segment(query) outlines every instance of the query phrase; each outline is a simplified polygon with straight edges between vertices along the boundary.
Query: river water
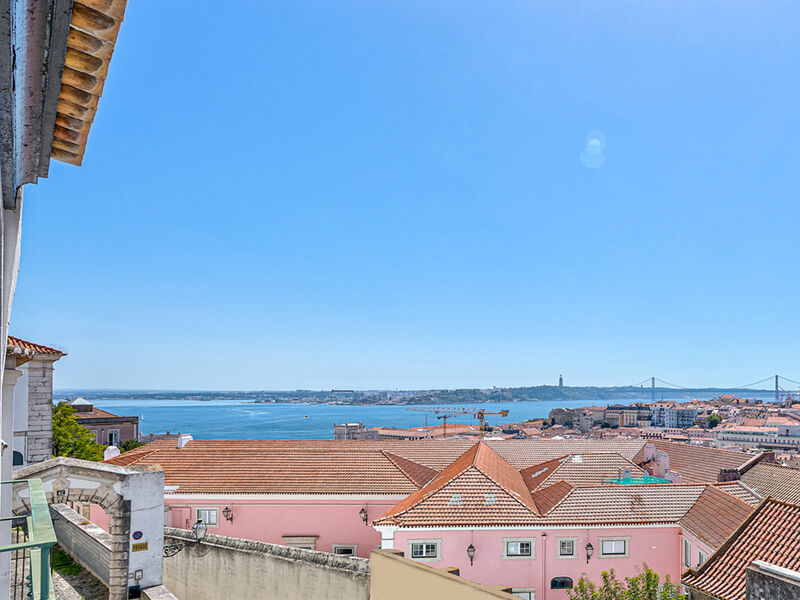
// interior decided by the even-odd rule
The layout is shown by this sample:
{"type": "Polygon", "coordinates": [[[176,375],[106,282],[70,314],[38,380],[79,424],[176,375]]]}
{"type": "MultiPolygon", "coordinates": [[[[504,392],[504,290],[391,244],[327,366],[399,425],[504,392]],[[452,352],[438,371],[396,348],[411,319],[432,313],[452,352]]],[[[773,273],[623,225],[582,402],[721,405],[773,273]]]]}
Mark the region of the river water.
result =
{"type": "MultiPolygon", "coordinates": [[[[423,426],[426,422],[426,413],[408,410],[408,406],[387,405],[375,406],[359,406],[285,403],[265,404],[215,397],[213,392],[201,394],[209,399],[197,400],[198,393],[192,394],[192,399],[169,398],[163,399],[132,395],[125,398],[103,398],[101,394],[86,395],[98,408],[120,415],[139,416],[141,433],[162,433],[166,431],[190,433],[197,439],[333,439],[333,422],[363,422],[367,427],[388,426],[403,428],[423,426]]],[[[509,417],[487,416],[488,423],[518,422],[528,419],[546,417],[553,408],[561,407],[570,408],[590,405],[588,401],[523,401],[456,405],[467,408],[485,408],[489,413],[506,409],[510,411],[509,417]]],[[[448,423],[477,423],[471,415],[448,419],[448,423]]],[[[442,424],[434,414],[427,414],[428,425],[442,424]]],[[[619,403],[650,402],[649,396],[638,400],[630,399],[619,403]]],[[[74,397],[79,393],[60,393],[55,398],[74,397]]]]}

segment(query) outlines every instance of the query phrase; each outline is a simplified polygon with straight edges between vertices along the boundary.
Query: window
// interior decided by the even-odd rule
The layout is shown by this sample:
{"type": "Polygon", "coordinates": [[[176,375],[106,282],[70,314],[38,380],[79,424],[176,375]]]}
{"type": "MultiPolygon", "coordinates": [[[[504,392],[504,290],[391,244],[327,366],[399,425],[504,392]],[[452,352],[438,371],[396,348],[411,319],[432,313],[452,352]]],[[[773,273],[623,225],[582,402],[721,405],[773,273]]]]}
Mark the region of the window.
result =
{"type": "Polygon", "coordinates": [[[691,567],[691,542],[687,539],[684,538],[683,543],[683,563],[685,567],[691,567]]]}
{"type": "Polygon", "coordinates": [[[108,432],[108,445],[119,446],[120,440],[120,433],[119,429],[110,429],[108,432]]]}
{"type": "Polygon", "coordinates": [[[316,541],[318,536],[283,536],[284,545],[289,547],[310,550],[316,550],[316,541]]]}
{"type": "Polygon", "coordinates": [[[503,556],[504,559],[534,559],[535,543],[534,538],[503,538],[503,547],[504,551],[503,556]]]}
{"type": "Polygon", "coordinates": [[[332,547],[332,553],[334,554],[350,556],[355,556],[357,551],[357,545],[336,545],[335,543],[332,547]]]}
{"type": "Polygon", "coordinates": [[[412,559],[420,561],[435,561],[440,560],[440,552],[441,540],[415,540],[413,541],[409,541],[409,555],[412,559]]]}
{"type": "Polygon", "coordinates": [[[551,589],[573,589],[573,582],[571,578],[567,577],[556,577],[551,580],[551,589]]]}
{"type": "Polygon", "coordinates": [[[197,509],[196,513],[197,515],[197,520],[201,521],[208,526],[217,526],[217,509],[197,509]]]}
{"type": "Polygon", "coordinates": [[[512,589],[511,594],[525,600],[535,600],[535,589],[531,588],[522,588],[518,589],[512,589]]]}
{"type": "Polygon", "coordinates": [[[698,550],[698,559],[697,566],[699,566],[703,564],[707,559],[707,554],[701,550],[698,550]]]}
{"type": "Polygon", "coordinates": [[[578,539],[573,537],[571,538],[557,538],[558,548],[558,558],[577,558],[576,545],[578,539]]]}
{"type": "Polygon", "coordinates": [[[12,466],[19,466],[23,465],[24,462],[24,458],[21,452],[17,451],[13,451],[13,455],[12,466]]]}
{"type": "Polygon", "coordinates": [[[600,558],[629,557],[629,537],[619,538],[604,538],[599,538],[600,546],[600,558]]]}

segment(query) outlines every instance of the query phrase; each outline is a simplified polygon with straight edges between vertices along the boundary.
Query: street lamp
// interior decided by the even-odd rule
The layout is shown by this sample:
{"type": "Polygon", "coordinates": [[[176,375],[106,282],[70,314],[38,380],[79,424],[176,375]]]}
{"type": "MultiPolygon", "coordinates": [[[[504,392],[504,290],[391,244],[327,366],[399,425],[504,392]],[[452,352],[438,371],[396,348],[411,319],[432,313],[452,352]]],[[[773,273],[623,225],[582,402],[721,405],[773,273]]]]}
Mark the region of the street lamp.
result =
{"type": "Polygon", "coordinates": [[[169,557],[174,556],[186,547],[197,545],[200,545],[207,533],[207,527],[202,520],[197,520],[195,524],[192,527],[192,533],[195,541],[187,541],[165,545],[163,549],[163,557],[169,557]]]}
{"type": "Polygon", "coordinates": [[[470,560],[470,564],[472,567],[473,563],[476,549],[474,545],[471,542],[470,544],[467,548],[467,553],[470,560]]]}
{"type": "Polygon", "coordinates": [[[594,552],[594,548],[590,541],[589,543],[587,543],[585,547],[587,560],[587,565],[594,552]]]}
{"type": "Polygon", "coordinates": [[[226,520],[227,520],[232,523],[233,521],[233,515],[232,510],[230,507],[226,506],[222,511],[222,513],[226,520]]]}
{"type": "Polygon", "coordinates": [[[362,520],[366,526],[368,523],[368,513],[366,509],[362,507],[360,511],[359,510],[359,515],[362,520]]]}

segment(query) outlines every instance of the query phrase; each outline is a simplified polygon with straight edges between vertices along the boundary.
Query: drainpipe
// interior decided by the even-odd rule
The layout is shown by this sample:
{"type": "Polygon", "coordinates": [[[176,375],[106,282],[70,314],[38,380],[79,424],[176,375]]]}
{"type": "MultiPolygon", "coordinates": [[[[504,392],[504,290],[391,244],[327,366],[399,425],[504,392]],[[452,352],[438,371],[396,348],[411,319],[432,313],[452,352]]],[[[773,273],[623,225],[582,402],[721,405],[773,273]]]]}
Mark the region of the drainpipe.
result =
{"type": "Polygon", "coordinates": [[[541,536],[542,544],[541,554],[542,558],[542,594],[541,596],[542,600],[546,600],[547,590],[548,589],[547,582],[546,560],[547,554],[546,548],[547,534],[546,532],[542,532],[541,536]]]}

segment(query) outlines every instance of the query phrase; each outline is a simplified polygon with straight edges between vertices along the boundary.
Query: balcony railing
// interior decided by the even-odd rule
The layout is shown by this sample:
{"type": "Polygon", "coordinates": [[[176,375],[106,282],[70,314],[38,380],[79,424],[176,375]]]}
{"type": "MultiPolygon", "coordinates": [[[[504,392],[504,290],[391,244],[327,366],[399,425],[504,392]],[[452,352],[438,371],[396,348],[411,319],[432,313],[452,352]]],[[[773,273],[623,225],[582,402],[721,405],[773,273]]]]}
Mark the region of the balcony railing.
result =
{"type": "Polygon", "coordinates": [[[0,546],[0,552],[12,552],[23,551],[29,561],[28,568],[30,575],[30,597],[34,600],[50,600],[54,598],[50,560],[50,548],[56,544],[56,537],[51,518],[49,508],[41,479],[2,481],[0,485],[27,484],[28,500],[31,510],[29,514],[0,518],[0,521],[17,521],[24,518],[27,526],[27,539],[5,546],[0,546]]]}

